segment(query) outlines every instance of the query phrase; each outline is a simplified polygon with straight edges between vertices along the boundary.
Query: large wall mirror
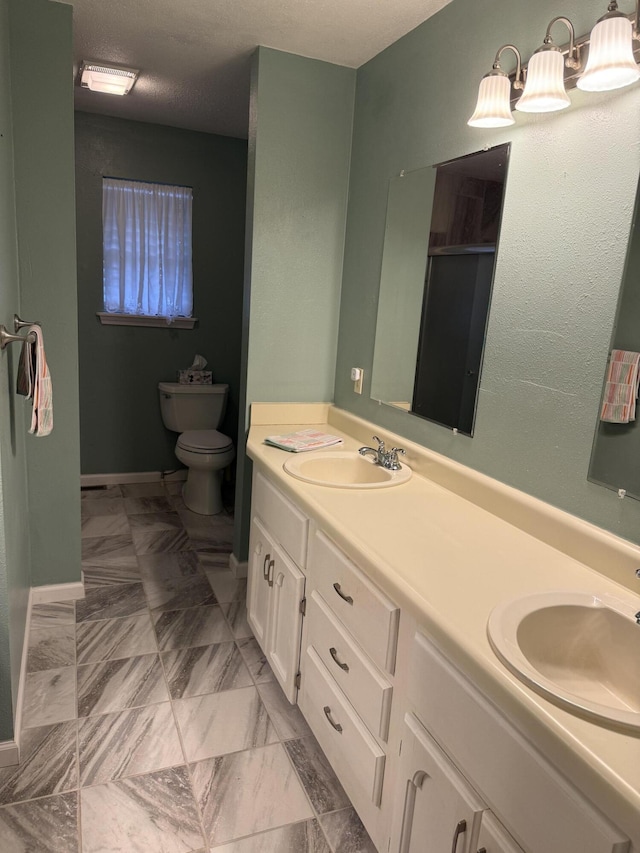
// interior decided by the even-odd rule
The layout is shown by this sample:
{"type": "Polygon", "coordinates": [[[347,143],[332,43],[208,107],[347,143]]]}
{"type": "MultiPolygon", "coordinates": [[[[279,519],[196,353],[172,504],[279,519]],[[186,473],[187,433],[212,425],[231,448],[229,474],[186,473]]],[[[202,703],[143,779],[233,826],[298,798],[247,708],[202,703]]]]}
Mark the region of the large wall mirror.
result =
{"type": "Polygon", "coordinates": [[[371,397],[471,436],[473,427],[500,226],[510,146],[505,144],[428,168],[402,174],[390,181],[373,364],[371,397]]]}
{"type": "MultiPolygon", "coordinates": [[[[589,480],[615,490],[623,490],[629,496],[640,500],[640,408],[637,408],[636,418],[627,423],[616,423],[603,420],[601,411],[596,428],[589,472],[589,480]]],[[[636,194],[635,208],[616,317],[612,334],[610,349],[626,351],[632,359],[631,353],[640,353],[640,185],[636,194]]],[[[603,365],[605,387],[609,371],[609,363],[603,365]]]]}

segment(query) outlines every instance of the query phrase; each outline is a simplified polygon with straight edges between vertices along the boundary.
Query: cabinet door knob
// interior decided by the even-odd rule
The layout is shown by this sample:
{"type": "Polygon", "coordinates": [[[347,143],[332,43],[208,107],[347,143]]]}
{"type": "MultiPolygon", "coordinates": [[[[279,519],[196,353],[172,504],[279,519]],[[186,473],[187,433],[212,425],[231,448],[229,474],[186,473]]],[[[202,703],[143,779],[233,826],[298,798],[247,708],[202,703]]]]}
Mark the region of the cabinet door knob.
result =
{"type": "Polygon", "coordinates": [[[460,820],[457,825],[454,832],[453,840],[452,844],[451,853],[456,853],[458,844],[459,837],[466,832],[467,826],[466,820],[460,820]]]}
{"type": "Polygon", "coordinates": [[[344,594],[341,589],[340,583],[333,583],[333,587],[337,594],[348,604],[353,605],[354,601],[352,597],[344,594]]]}
{"type": "Polygon", "coordinates": [[[349,672],[349,668],[348,664],[341,662],[338,657],[336,647],[330,647],[329,651],[332,658],[339,668],[346,672],[349,672]]]}
{"type": "Polygon", "coordinates": [[[331,708],[328,706],[324,706],[323,710],[325,715],[327,719],[331,725],[338,733],[342,733],[342,726],[333,720],[331,714],[331,708]]]}

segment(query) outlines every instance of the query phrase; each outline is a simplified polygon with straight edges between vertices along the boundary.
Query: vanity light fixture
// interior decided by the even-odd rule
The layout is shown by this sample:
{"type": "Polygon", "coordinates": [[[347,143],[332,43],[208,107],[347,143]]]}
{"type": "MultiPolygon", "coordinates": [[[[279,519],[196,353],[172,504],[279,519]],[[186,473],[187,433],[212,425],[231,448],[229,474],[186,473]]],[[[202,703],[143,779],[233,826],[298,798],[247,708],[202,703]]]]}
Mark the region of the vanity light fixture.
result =
{"type": "Polygon", "coordinates": [[[136,81],[139,73],[136,69],[107,65],[103,63],[83,60],[79,70],[80,86],[94,91],[122,96],[129,93],[136,81]]]}
{"type": "Polygon", "coordinates": [[[517,66],[513,87],[517,90],[521,90],[524,86],[522,70],[521,53],[514,45],[506,44],[498,50],[491,70],[482,79],[479,86],[478,98],[475,110],[468,122],[468,126],[479,127],[502,127],[511,125],[515,121],[512,114],[510,105],[511,91],[511,81],[508,74],[503,70],[500,64],[502,53],[506,50],[512,50],[516,56],[517,66]]]}
{"type": "Polygon", "coordinates": [[[589,34],[576,38],[573,23],[564,16],[555,17],[548,26],[542,47],[536,50],[527,63],[523,63],[516,48],[507,44],[498,50],[492,71],[481,80],[476,108],[468,124],[475,127],[499,127],[513,124],[512,105],[521,112],[540,113],[556,111],[569,107],[570,101],[566,89],[576,87],[588,91],[607,91],[627,86],[640,79],[640,68],[634,57],[640,50],[633,42],[640,42],[640,0],[635,0],[635,12],[626,14],[618,9],[618,0],[609,0],[607,13],[598,21],[589,34]],[[502,51],[509,48],[514,51],[518,59],[517,70],[506,79],[499,62],[502,51]],[[570,35],[569,43],[560,47],[553,42],[550,31],[559,22],[565,23],[570,35]],[[588,47],[589,51],[585,68],[580,54],[588,47]],[[511,90],[511,80],[514,90],[524,89],[518,101],[511,90]],[[570,69],[565,78],[565,67],[570,69]]]}
{"type": "Polygon", "coordinates": [[[610,0],[607,13],[596,23],[591,33],[588,61],[584,72],[576,83],[577,87],[586,91],[606,91],[624,87],[640,79],[640,68],[635,61],[633,54],[633,39],[638,37],[640,2],[636,0],[636,8],[635,19],[633,24],[626,15],[619,11],[617,0],[610,0]]]}
{"type": "Polygon", "coordinates": [[[578,50],[575,44],[575,32],[571,20],[560,16],[553,19],[548,26],[543,44],[532,56],[528,63],[526,84],[522,96],[516,105],[516,109],[523,112],[538,113],[550,112],[564,109],[570,105],[570,100],[566,92],[564,82],[564,67],[575,69],[580,67],[578,50]],[[551,28],[558,22],[564,23],[569,30],[570,36],[569,50],[566,60],[561,49],[552,41],[551,28]]]}

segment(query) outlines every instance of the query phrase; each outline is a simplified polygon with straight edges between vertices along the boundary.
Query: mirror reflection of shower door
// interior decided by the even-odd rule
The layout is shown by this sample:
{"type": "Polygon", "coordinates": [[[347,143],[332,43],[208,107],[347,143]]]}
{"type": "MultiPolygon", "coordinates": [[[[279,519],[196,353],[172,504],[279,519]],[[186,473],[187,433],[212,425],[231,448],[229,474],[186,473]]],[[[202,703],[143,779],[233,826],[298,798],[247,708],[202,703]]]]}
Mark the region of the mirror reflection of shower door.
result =
{"type": "Polygon", "coordinates": [[[440,164],[399,175],[390,181],[371,384],[371,398],[472,436],[491,292],[491,279],[496,263],[510,144],[505,144],[440,164]]]}
{"type": "Polygon", "coordinates": [[[472,436],[477,388],[479,379],[490,298],[495,256],[493,250],[484,252],[431,256],[428,268],[422,314],[412,408],[414,413],[472,436]]]}

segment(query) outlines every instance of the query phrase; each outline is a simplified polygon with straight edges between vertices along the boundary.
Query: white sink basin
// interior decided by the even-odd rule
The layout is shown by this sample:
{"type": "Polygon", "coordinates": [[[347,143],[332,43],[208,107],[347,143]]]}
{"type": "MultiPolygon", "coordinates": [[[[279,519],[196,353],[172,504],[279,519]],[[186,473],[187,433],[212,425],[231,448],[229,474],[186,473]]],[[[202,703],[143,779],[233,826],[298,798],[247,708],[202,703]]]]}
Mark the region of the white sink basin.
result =
{"type": "Polygon", "coordinates": [[[519,678],[539,693],[572,711],[588,718],[603,719],[620,727],[640,729],[640,626],[636,622],[635,613],[640,610],[640,601],[635,605],[608,595],[599,596],[577,593],[551,592],[526,597],[498,606],[491,614],[488,624],[488,636],[493,649],[504,664],[519,678]]]}
{"type": "Polygon", "coordinates": [[[403,464],[400,470],[396,471],[385,469],[370,459],[361,456],[355,451],[315,451],[310,453],[297,455],[286,461],[283,466],[285,471],[293,477],[312,484],[337,488],[356,489],[373,489],[394,486],[405,482],[411,478],[411,469],[403,464]]]}

